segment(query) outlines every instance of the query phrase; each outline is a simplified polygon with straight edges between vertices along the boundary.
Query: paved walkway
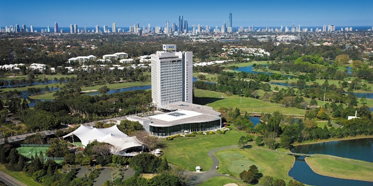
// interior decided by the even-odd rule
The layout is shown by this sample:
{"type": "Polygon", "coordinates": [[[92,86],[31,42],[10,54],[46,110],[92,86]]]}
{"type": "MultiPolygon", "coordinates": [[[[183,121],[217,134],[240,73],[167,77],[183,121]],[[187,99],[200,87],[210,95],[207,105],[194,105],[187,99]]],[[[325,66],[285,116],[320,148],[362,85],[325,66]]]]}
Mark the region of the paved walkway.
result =
{"type": "Polygon", "coordinates": [[[237,178],[221,174],[216,171],[216,167],[219,166],[219,162],[217,158],[214,155],[214,153],[221,150],[233,148],[237,148],[238,146],[236,145],[232,145],[234,146],[228,146],[215,149],[212,150],[208,152],[209,157],[213,160],[213,164],[209,171],[205,172],[198,173],[194,172],[188,171],[185,172],[186,175],[191,176],[191,179],[189,179],[187,184],[192,186],[193,185],[197,185],[206,181],[213,177],[222,176],[228,177],[239,181],[242,181],[238,179],[237,178]]]}
{"type": "Polygon", "coordinates": [[[0,181],[4,182],[6,185],[13,186],[27,186],[27,185],[21,182],[14,178],[2,171],[0,171],[0,181]]]}

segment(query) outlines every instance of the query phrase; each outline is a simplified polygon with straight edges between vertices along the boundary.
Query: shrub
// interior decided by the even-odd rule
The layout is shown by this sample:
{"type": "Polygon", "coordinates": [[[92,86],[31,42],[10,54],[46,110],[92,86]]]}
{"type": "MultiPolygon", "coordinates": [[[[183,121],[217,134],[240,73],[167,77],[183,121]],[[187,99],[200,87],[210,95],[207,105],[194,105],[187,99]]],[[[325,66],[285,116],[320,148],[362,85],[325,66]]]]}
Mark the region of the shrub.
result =
{"type": "Polygon", "coordinates": [[[203,135],[203,134],[202,130],[201,132],[196,133],[199,135],[203,135]]]}
{"type": "Polygon", "coordinates": [[[196,137],[196,134],[192,133],[190,134],[185,135],[185,137],[196,137]]]}
{"type": "Polygon", "coordinates": [[[210,130],[209,134],[215,134],[215,132],[211,131],[210,130]]]}

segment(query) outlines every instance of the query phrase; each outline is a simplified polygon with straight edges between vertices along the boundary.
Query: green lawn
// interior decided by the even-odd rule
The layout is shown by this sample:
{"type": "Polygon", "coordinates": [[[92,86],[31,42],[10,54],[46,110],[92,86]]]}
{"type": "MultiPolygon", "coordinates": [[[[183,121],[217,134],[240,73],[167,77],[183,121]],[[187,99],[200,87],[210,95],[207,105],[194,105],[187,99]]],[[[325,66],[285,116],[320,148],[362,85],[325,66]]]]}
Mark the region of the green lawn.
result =
{"type": "Polygon", "coordinates": [[[30,96],[28,96],[32,99],[48,100],[56,99],[54,98],[56,97],[52,95],[56,92],[55,91],[53,92],[47,93],[38,95],[30,96]]]}
{"type": "Polygon", "coordinates": [[[216,82],[217,80],[217,76],[218,78],[219,74],[213,74],[200,72],[197,72],[193,73],[193,76],[198,78],[199,75],[204,75],[206,76],[206,80],[203,80],[197,79],[201,81],[205,81],[216,82]]]}
{"type": "Polygon", "coordinates": [[[97,90],[102,87],[105,86],[106,86],[110,89],[117,89],[130,87],[139,86],[149,85],[152,83],[149,81],[147,82],[131,82],[121,83],[109,84],[99,85],[88,87],[83,87],[82,90],[83,91],[97,90]]]}
{"type": "Polygon", "coordinates": [[[212,107],[217,111],[220,107],[233,108],[238,107],[243,112],[247,111],[248,112],[257,112],[272,113],[275,111],[279,111],[285,114],[298,114],[305,115],[305,110],[292,107],[284,107],[280,104],[274,103],[269,102],[258,99],[242,97],[242,99],[237,95],[233,95],[229,96],[223,93],[205,90],[199,89],[194,89],[195,98],[195,102],[199,104],[206,104],[212,107]]]}
{"type": "Polygon", "coordinates": [[[215,154],[219,161],[220,165],[218,171],[223,174],[229,174],[238,178],[240,173],[244,170],[248,170],[251,165],[256,165],[261,173],[265,176],[267,175],[275,178],[276,179],[282,179],[286,182],[292,179],[288,174],[288,172],[294,164],[294,157],[290,156],[286,154],[253,145],[251,148],[239,149],[240,148],[229,149],[218,151],[215,154]]]}
{"type": "MultiPolygon", "coordinates": [[[[64,77],[66,79],[67,77],[71,78],[72,77],[76,77],[76,75],[65,75],[59,74],[51,75],[47,75],[39,74],[39,76],[38,74],[36,78],[35,76],[35,80],[41,79],[44,80],[44,78],[48,78],[50,80],[54,80],[54,78],[61,79],[59,78],[64,77]]],[[[28,75],[17,75],[15,76],[9,76],[0,78],[0,80],[9,80],[16,79],[14,80],[28,79],[28,75]]]]}
{"type": "Polygon", "coordinates": [[[25,184],[29,186],[41,186],[43,185],[35,181],[30,177],[28,176],[23,172],[15,172],[7,170],[3,165],[1,167],[0,165],[0,170],[11,176],[16,179],[25,184]]]}
{"type": "Polygon", "coordinates": [[[250,62],[235,63],[231,63],[223,65],[224,66],[228,67],[230,66],[234,66],[241,67],[250,66],[254,64],[254,63],[258,65],[258,64],[265,65],[269,63],[266,61],[252,61],[250,62]]]}
{"type": "Polygon", "coordinates": [[[306,157],[306,161],[313,171],[319,174],[326,176],[335,177],[337,178],[350,179],[368,181],[373,182],[373,162],[368,162],[357,160],[327,155],[318,155],[320,154],[310,157],[306,157]]]}
{"type": "MultiPolygon", "coordinates": [[[[100,88],[104,86],[106,86],[110,89],[116,89],[132,87],[137,86],[141,86],[150,85],[150,82],[127,82],[125,83],[107,84],[103,85],[99,85],[88,87],[83,87],[82,90],[83,91],[95,92],[100,88]]],[[[30,96],[30,98],[35,99],[44,99],[46,100],[51,99],[55,99],[55,96],[52,95],[56,92],[52,92],[50,93],[43,94],[32,96],[30,96]]]]}
{"type": "Polygon", "coordinates": [[[224,186],[226,184],[231,183],[235,183],[240,186],[248,185],[246,183],[239,181],[236,180],[228,177],[218,176],[220,177],[215,177],[211,178],[205,182],[201,184],[197,185],[200,186],[224,186]]]}
{"type": "Polygon", "coordinates": [[[165,156],[169,162],[182,168],[194,171],[196,166],[200,166],[205,171],[210,169],[212,165],[212,159],[208,156],[208,152],[214,149],[221,147],[229,146],[237,144],[240,137],[247,134],[245,132],[233,130],[227,132],[224,134],[202,135],[197,135],[197,137],[184,138],[184,137],[175,138],[174,140],[170,141],[163,140],[163,144],[167,147],[163,149],[165,156]]]}

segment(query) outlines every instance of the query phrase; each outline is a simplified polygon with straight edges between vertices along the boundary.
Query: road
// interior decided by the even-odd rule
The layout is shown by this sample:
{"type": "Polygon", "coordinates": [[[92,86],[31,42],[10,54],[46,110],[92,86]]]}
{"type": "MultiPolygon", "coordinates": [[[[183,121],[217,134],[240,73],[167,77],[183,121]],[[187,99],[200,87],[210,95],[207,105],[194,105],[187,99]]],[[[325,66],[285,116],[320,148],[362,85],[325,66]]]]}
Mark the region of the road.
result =
{"type": "MultiPolygon", "coordinates": [[[[30,136],[38,133],[42,133],[46,135],[52,135],[57,131],[55,130],[46,130],[44,131],[36,132],[24,134],[8,137],[8,142],[10,143],[24,140],[27,136],[30,136]]],[[[90,126],[94,126],[96,122],[102,122],[106,123],[107,122],[111,122],[116,123],[117,120],[123,120],[127,117],[123,116],[120,116],[122,117],[117,117],[108,119],[100,120],[84,123],[83,124],[83,125],[90,126]]],[[[4,138],[0,138],[0,144],[4,144],[4,138]]]]}
{"type": "Polygon", "coordinates": [[[27,185],[19,181],[2,171],[0,171],[0,181],[4,182],[6,185],[11,186],[27,186],[27,185]]]}

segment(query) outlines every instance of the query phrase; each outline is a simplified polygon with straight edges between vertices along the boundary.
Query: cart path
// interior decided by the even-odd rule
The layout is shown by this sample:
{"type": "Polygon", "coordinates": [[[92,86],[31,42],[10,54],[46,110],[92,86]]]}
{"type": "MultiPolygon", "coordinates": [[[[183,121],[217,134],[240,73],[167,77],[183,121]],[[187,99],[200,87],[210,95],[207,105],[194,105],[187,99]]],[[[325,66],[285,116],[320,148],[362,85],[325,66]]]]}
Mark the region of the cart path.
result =
{"type": "Polygon", "coordinates": [[[219,162],[217,158],[215,157],[214,153],[218,151],[228,149],[235,148],[239,147],[236,145],[231,145],[233,146],[229,146],[217,148],[212,150],[208,152],[209,157],[213,160],[213,164],[209,171],[205,171],[207,172],[198,173],[190,171],[185,171],[185,174],[191,177],[188,181],[187,185],[197,185],[202,183],[210,179],[211,178],[221,176],[228,177],[232,179],[234,179],[238,181],[242,181],[241,180],[231,176],[222,174],[217,172],[216,169],[217,166],[219,166],[219,162]]]}

